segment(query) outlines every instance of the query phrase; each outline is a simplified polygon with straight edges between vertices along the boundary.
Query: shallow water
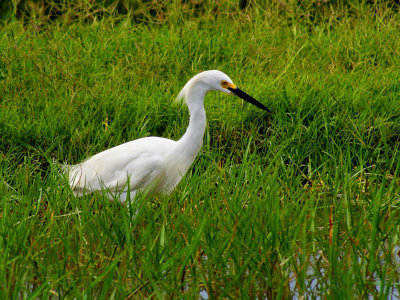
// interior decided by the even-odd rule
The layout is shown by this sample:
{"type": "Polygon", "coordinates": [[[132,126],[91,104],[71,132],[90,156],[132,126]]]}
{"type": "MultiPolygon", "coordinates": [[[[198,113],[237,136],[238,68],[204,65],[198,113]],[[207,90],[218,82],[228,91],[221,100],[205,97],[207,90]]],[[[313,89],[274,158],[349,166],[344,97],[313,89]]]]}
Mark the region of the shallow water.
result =
{"type": "MultiPolygon", "coordinates": [[[[290,290],[293,294],[292,299],[323,299],[324,297],[322,285],[326,282],[323,283],[315,278],[324,278],[326,270],[322,267],[318,269],[319,274],[315,276],[317,262],[321,259],[321,255],[319,252],[317,255],[310,257],[306,272],[307,276],[306,283],[305,281],[306,291],[302,294],[300,294],[296,286],[296,276],[294,271],[290,272],[290,279],[289,286],[290,290]]],[[[392,284],[389,292],[388,299],[400,299],[400,283],[392,284]]],[[[395,246],[393,249],[392,255],[393,262],[396,266],[397,271],[400,275],[400,255],[399,257],[400,246],[395,246]]],[[[379,295],[380,294],[382,283],[379,278],[378,274],[374,273],[373,276],[375,280],[375,289],[379,295]]],[[[368,295],[368,299],[376,299],[373,294],[368,295]]],[[[385,262],[381,261],[380,263],[382,264],[385,262]]]]}
{"type": "MultiPolygon", "coordinates": [[[[325,284],[329,284],[329,282],[321,282],[326,274],[326,270],[322,267],[316,269],[317,264],[322,259],[321,253],[316,254],[316,255],[309,257],[306,273],[305,291],[300,295],[297,285],[297,278],[294,271],[289,272],[289,287],[292,299],[323,299],[325,290],[323,286],[325,284]]],[[[392,285],[389,292],[388,299],[400,299],[400,282],[392,283],[392,285]]],[[[394,246],[392,254],[393,264],[395,265],[398,273],[400,274],[400,246],[394,246]]],[[[375,288],[378,294],[380,294],[382,282],[380,280],[378,274],[374,274],[375,283],[375,288]]],[[[199,299],[209,299],[208,292],[202,288],[199,294],[199,299]]],[[[368,299],[375,299],[373,294],[368,295],[368,299]]],[[[381,261],[381,265],[385,262],[381,261]]]]}

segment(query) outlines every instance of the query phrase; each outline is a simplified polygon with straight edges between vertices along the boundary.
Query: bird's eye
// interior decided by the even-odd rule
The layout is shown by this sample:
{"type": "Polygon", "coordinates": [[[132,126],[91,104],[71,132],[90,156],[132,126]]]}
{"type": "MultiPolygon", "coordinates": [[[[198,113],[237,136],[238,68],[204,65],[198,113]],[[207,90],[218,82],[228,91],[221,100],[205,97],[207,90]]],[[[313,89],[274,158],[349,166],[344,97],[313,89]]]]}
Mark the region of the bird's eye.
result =
{"type": "Polygon", "coordinates": [[[228,84],[228,82],[226,81],[221,81],[221,86],[224,88],[226,88],[228,84]]]}

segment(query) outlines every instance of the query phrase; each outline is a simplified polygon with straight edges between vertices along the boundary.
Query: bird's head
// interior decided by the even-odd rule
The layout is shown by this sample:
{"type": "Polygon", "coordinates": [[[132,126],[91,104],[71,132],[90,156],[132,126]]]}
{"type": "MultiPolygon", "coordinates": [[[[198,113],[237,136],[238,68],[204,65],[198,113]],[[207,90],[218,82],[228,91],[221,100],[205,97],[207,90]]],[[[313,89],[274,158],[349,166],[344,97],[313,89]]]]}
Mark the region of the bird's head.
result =
{"type": "Polygon", "coordinates": [[[216,70],[208,70],[200,73],[191,78],[179,94],[177,99],[186,99],[188,102],[189,93],[194,94],[204,95],[209,91],[215,90],[219,91],[236,96],[266,111],[271,113],[271,111],[265,106],[238,88],[229,77],[224,73],[220,71],[216,70]]]}

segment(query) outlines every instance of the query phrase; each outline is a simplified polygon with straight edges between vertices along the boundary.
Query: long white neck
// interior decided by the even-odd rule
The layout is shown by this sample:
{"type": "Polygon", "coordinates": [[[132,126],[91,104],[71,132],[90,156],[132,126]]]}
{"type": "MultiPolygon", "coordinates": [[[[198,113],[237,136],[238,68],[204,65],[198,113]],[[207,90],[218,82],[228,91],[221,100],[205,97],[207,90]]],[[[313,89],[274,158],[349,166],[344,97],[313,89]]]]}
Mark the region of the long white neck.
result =
{"type": "Polygon", "coordinates": [[[189,109],[190,117],[189,125],[185,133],[178,142],[179,148],[182,154],[186,155],[194,159],[201,148],[203,144],[203,138],[206,126],[206,115],[204,107],[204,100],[206,91],[199,86],[193,85],[189,90],[186,96],[187,100],[187,104],[189,109]]]}

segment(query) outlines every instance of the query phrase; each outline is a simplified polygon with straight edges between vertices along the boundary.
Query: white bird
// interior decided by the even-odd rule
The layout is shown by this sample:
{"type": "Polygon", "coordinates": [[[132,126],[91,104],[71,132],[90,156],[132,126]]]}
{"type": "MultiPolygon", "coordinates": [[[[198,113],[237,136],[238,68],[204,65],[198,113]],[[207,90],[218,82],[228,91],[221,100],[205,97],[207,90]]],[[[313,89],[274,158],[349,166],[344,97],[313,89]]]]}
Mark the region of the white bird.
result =
{"type": "Polygon", "coordinates": [[[121,202],[126,202],[128,193],[133,200],[138,192],[162,193],[167,194],[171,193],[191,166],[203,144],[203,138],[206,126],[206,115],[204,107],[204,99],[207,92],[215,90],[240,97],[266,111],[271,112],[268,108],[236,87],[228,76],[219,70],[209,70],[198,74],[190,79],[178,95],[177,99],[185,100],[189,110],[190,116],[189,125],[184,135],[177,141],[159,137],[146,137],[131,141],[101,152],[76,165],[65,165],[64,170],[68,173],[69,185],[76,196],[98,192],[105,192],[111,200],[117,199],[121,202]]]}

